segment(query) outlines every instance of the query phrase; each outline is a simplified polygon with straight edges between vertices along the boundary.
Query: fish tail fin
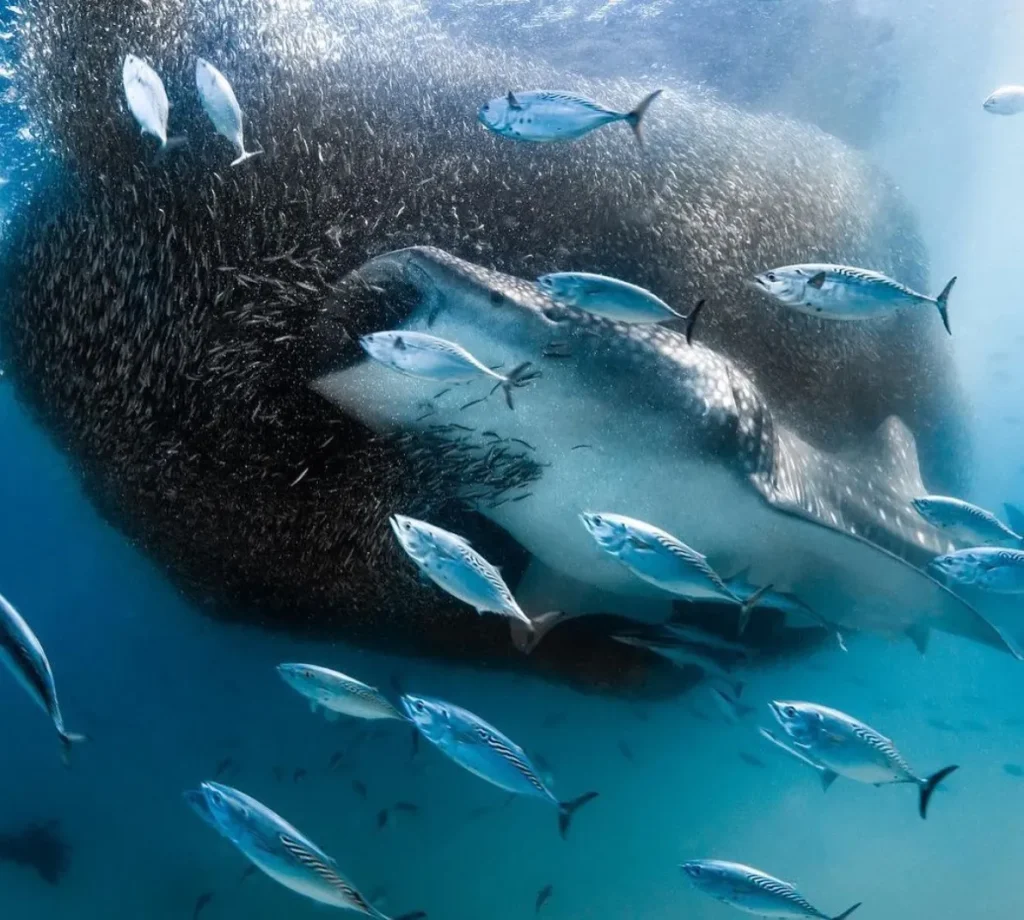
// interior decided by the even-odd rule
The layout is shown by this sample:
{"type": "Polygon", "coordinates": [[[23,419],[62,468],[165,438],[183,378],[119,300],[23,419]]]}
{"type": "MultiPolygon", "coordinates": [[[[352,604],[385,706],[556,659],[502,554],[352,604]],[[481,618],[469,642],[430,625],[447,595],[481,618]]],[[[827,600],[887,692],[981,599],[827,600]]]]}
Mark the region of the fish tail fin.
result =
{"type": "Polygon", "coordinates": [[[1004,508],[1007,520],[1012,530],[1019,534],[1024,534],[1024,512],[1014,504],[1008,503],[1004,503],[1004,508]]]}
{"type": "Polygon", "coordinates": [[[862,902],[858,902],[839,915],[831,920],[845,920],[855,911],[861,906],[862,906],[862,902]]]}
{"type": "Polygon", "coordinates": [[[947,308],[949,295],[957,279],[955,275],[946,285],[936,300],[937,307],[946,329],[947,333],[951,334],[947,308]]]}
{"type": "Polygon", "coordinates": [[[394,917],[393,920],[423,920],[428,916],[426,912],[422,910],[410,912],[394,917]]]}
{"type": "Polygon", "coordinates": [[[745,601],[741,604],[738,627],[739,634],[743,634],[749,622],[752,611],[767,592],[773,588],[773,584],[770,583],[763,586],[756,591],[745,601]]]}
{"type": "Polygon", "coordinates": [[[170,137],[164,142],[160,146],[153,160],[153,165],[157,165],[164,161],[170,154],[188,145],[189,141],[186,135],[181,135],[170,137]]]}
{"type": "Polygon", "coordinates": [[[688,345],[692,345],[692,339],[695,326],[698,318],[705,304],[705,299],[700,299],[692,309],[686,318],[685,323],[685,336],[688,345]]]}
{"type": "Polygon", "coordinates": [[[926,818],[927,809],[932,795],[941,782],[951,774],[958,769],[958,765],[951,765],[937,772],[928,778],[920,785],[919,808],[919,813],[922,819],[926,818]]]}
{"type": "Polygon", "coordinates": [[[231,162],[229,166],[234,167],[240,165],[250,159],[261,155],[264,151],[260,150],[256,150],[247,152],[243,150],[241,155],[231,162]]]}
{"type": "Polygon", "coordinates": [[[642,120],[648,108],[654,100],[662,94],[663,90],[659,89],[653,92],[643,99],[633,110],[626,114],[625,119],[629,124],[639,144],[643,146],[643,136],[641,128],[642,120]]]}
{"type": "Polygon", "coordinates": [[[546,612],[535,617],[529,618],[529,622],[517,619],[510,620],[510,626],[513,643],[517,649],[525,654],[530,654],[539,644],[549,631],[568,616],[562,611],[555,610],[546,612]]]}
{"type": "Polygon", "coordinates": [[[503,391],[509,409],[514,409],[511,393],[513,389],[524,386],[541,374],[529,370],[533,363],[528,361],[520,364],[513,368],[509,373],[495,388],[500,387],[503,391]]]}
{"type": "Polygon", "coordinates": [[[84,743],[88,740],[87,736],[83,734],[72,733],[60,730],[59,735],[61,746],[61,758],[62,762],[66,767],[70,767],[70,757],[72,748],[74,744],[84,743]]]}
{"type": "Polygon", "coordinates": [[[570,824],[575,812],[581,807],[598,796],[597,791],[592,791],[572,800],[558,803],[559,811],[559,832],[563,839],[566,839],[570,824]]]}

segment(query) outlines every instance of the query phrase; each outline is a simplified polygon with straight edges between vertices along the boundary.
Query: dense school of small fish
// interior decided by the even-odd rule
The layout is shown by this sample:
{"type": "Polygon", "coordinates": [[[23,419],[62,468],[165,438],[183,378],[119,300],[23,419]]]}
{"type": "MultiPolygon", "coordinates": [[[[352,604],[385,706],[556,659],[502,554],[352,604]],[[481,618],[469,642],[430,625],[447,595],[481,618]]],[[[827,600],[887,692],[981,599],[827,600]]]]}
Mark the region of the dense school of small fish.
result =
{"type": "MultiPolygon", "coordinates": [[[[576,811],[599,795],[591,790],[569,801],[556,798],[542,762],[475,713],[447,701],[397,690],[398,704],[361,680],[318,665],[282,662],[276,670],[284,682],[332,721],[342,716],[369,721],[397,721],[413,729],[414,754],[421,736],[458,766],[516,797],[537,798],[557,810],[559,833],[565,838],[576,811]]],[[[303,897],[382,920],[388,918],[344,876],[332,858],[269,807],[217,779],[237,769],[232,757],[223,759],[211,779],[184,794],[189,807],[252,862],[242,881],[256,868],[303,897]]],[[[742,573],[724,578],[697,549],[649,523],[609,511],[585,512],[579,518],[598,550],[621,563],[636,577],[672,596],[738,607],[738,631],[741,635],[758,605],[793,612],[830,632],[846,652],[843,634],[825,617],[769,584],[750,585],[742,573]]],[[[811,701],[769,701],[768,706],[783,735],[759,727],[762,738],[817,772],[825,790],[838,776],[870,785],[905,784],[917,786],[919,815],[925,819],[933,791],[958,767],[950,765],[928,776],[915,772],[889,738],[850,715],[811,701]]],[[[427,580],[479,612],[507,617],[515,645],[526,654],[567,617],[556,611],[525,613],[498,570],[463,537],[427,522],[396,514],[391,523],[397,542],[427,580]]],[[[955,278],[933,299],[882,274],[862,268],[816,263],[773,267],[749,282],[781,304],[825,320],[869,320],[905,308],[936,307],[948,332],[947,302],[955,278]]],[[[969,586],[998,594],[1024,594],[1024,537],[988,511],[955,497],[926,495],[910,502],[916,513],[961,548],[935,557],[928,570],[951,587],[969,586]]],[[[574,141],[612,122],[624,121],[642,142],[641,123],[659,88],[625,113],[564,91],[513,91],[482,104],[477,117],[486,128],[505,138],[537,144],[574,141]]],[[[425,381],[457,385],[485,379],[502,392],[512,410],[512,392],[539,378],[526,362],[503,373],[484,364],[456,342],[398,328],[366,334],[358,342],[370,358],[393,371],[425,381]]],[[[755,710],[741,701],[743,683],[732,673],[751,656],[744,644],[689,624],[668,622],[656,631],[616,634],[613,638],[702,673],[709,681],[712,699],[726,721],[737,724],[755,710]]],[[[538,277],[537,285],[559,306],[626,324],[684,322],[689,343],[703,300],[687,316],[644,289],[621,279],[583,272],[559,272],[538,277]]],[[[819,911],[792,885],[752,867],[720,860],[694,859],[680,867],[699,891],[757,916],[843,920],[860,907],[859,902],[836,916],[819,911]]],[[[53,724],[66,763],[73,745],[87,739],[66,730],[50,665],[41,643],[17,610],[0,596],[0,658],[53,724]]],[[[187,143],[185,137],[168,136],[169,101],[160,77],[144,60],[128,54],[121,71],[126,101],[142,132],[158,140],[158,158],[187,143]]],[[[236,167],[263,152],[245,149],[243,115],[229,80],[209,62],[199,57],[194,74],[200,101],[217,133],[233,144],[236,167]]],[[[1024,86],[1003,86],[983,102],[986,111],[1007,116],[1024,111],[1024,86]]],[[[385,828],[392,812],[416,814],[414,803],[399,802],[378,812],[377,827],[385,828]]],[[[555,889],[548,883],[536,896],[535,913],[545,905],[555,889]]],[[[194,917],[208,905],[213,895],[205,892],[195,903],[194,917]]],[[[633,751],[620,740],[619,751],[632,763],[633,751]]],[[[367,786],[354,779],[352,788],[365,799],[367,786]]],[[[1006,764],[1008,775],[1024,776],[1022,767],[1006,764]]],[[[338,752],[327,767],[336,770],[344,757],[338,752]]],[[[754,755],[742,754],[748,764],[764,766],[754,755]]],[[[298,767],[291,776],[296,783],[307,771],[298,767]]]]}

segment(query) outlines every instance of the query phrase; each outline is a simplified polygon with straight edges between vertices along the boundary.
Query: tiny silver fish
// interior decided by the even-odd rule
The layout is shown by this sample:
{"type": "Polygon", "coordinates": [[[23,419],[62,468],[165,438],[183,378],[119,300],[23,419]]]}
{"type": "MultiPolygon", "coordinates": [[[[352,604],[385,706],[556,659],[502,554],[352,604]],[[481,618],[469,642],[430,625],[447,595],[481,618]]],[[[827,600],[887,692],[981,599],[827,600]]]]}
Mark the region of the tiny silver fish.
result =
{"type": "Polygon", "coordinates": [[[545,143],[576,140],[596,129],[613,122],[624,121],[631,127],[638,142],[642,143],[641,122],[649,106],[664,91],[660,89],[651,93],[629,112],[614,111],[583,97],[564,92],[543,90],[514,93],[510,90],[506,96],[488,100],[479,111],[479,119],[484,126],[495,133],[507,138],[536,143],[545,143]]]}
{"type": "Polygon", "coordinates": [[[188,141],[183,137],[167,138],[169,104],[164,86],[158,74],[148,63],[129,53],[124,59],[122,71],[123,86],[129,108],[139,125],[143,134],[148,134],[160,141],[159,155],[163,155],[188,141]]]}
{"type": "Polygon", "coordinates": [[[771,701],[768,706],[794,746],[809,759],[824,768],[822,782],[826,789],[837,776],[876,786],[892,784],[915,784],[919,790],[919,815],[925,819],[930,798],[940,782],[957,769],[956,765],[945,767],[929,777],[921,777],[913,771],[891,741],[866,724],[842,712],[813,703],[792,701],[771,701]]]}
{"type": "Polygon", "coordinates": [[[559,829],[563,839],[567,835],[574,812],[598,795],[591,791],[571,801],[560,801],[541,777],[524,750],[483,719],[469,711],[442,700],[405,694],[401,700],[404,710],[426,739],[459,765],[488,782],[511,793],[538,798],[555,806],[559,813],[559,829]]]}
{"type": "Polygon", "coordinates": [[[648,523],[617,514],[582,512],[579,518],[600,549],[623,564],[638,577],[670,593],[687,598],[730,602],[740,607],[739,633],[744,632],[752,610],[771,586],[765,586],[745,601],[734,594],[701,554],[670,534],[648,523]]]}
{"type": "Polygon", "coordinates": [[[911,503],[922,517],[953,540],[971,547],[990,546],[999,546],[1021,549],[1024,545],[1024,539],[1001,522],[989,511],[957,498],[930,495],[912,499],[911,503]]]}
{"type": "Polygon", "coordinates": [[[444,383],[463,383],[483,377],[497,381],[492,391],[502,388],[509,408],[513,408],[511,390],[525,385],[539,375],[529,371],[532,362],[525,362],[515,367],[506,375],[500,374],[483,364],[461,346],[447,340],[424,333],[391,330],[360,336],[359,343],[366,353],[377,362],[404,375],[444,383]]]}
{"type": "Polygon", "coordinates": [[[987,97],[983,104],[983,108],[989,113],[1008,116],[1017,114],[1024,111],[1024,86],[1018,85],[1006,85],[997,89],[987,97]]]}
{"type": "Polygon", "coordinates": [[[801,264],[781,267],[756,275],[754,285],[781,303],[806,314],[840,320],[860,320],[880,316],[905,307],[932,305],[938,309],[946,330],[950,332],[947,305],[950,292],[957,278],[953,277],[935,299],[918,293],[881,273],[854,267],[830,264],[801,264]]]}
{"type": "Polygon", "coordinates": [[[367,720],[397,719],[404,720],[404,716],[377,689],[344,674],[321,666],[297,663],[284,663],[277,666],[277,671],[284,681],[300,694],[308,699],[313,713],[322,707],[328,720],[333,722],[341,714],[367,720]]]}
{"type": "Polygon", "coordinates": [[[833,918],[814,907],[790,884],[749,866],[720,860],[692,860],[681,866],[695,887],[718,900],[742,911],[764,917],[805,920],[844,920],[860,907],[859,902],[833,918]]]}
{"type": "Polygon", "coordinates": [[[557,272],[540,276],[537,280],[538,285],[557,303],[615,321],[632,324],[658,323],[683,317],[653,293],[637,285],[604,275],[581,272],[557,272]]]}
{"type": "Polygon", "coordinates": [[[198,58],[196,64],[195,79],[202,106],[219,134],[232,143],[236,149],[237,157],[230,165],[236,166],[253,157],[260,155],[263,151],[254,151],[246,152],[244,145],[242,113],[231,84],[219,70],[203,58],[198,58]]]}
{"type": "Polygon", "coordinates": [[[62,760],[66,765],[70,764],[71,745],[87,741],[86,736],[69,732],[65,728],[50,664],[43,647],[34,633],[18,612],[4,597],[0,596],[0,659],[39,707],[49,716],[60,739],[62,760]]]}
{"type": "Polygon", "coordinates": [[[742,703],[730,693],[718,686],[710,684],[710,694],[715,705],[729,724],[737,724],[744,718],[754,712],[754,708],[742,703]]]}
{"type": "Polygon", "coordinates": [[[530,631],[534,630],[532,622],[519,606],[498,570],[482,556],[462,537],[436,526],[402,515],[396,515],[391,518],[391,527],[404,551],[428,578],[452,596],[474,607],[478,613],[494,613],[519,620],[530,631]]]}
{"type": "Polygon", "coordinates": [[[977,547],[964,549],[935,557],[929,564],[928,569],[932,574],[950,585],[971,586],[997,594],[1024,594],[1024,551],[995,547],[977,547]]]}
{"type": "Polygon", "coordinates": [[[731,641],[696,627],[683,623],[669,622],[662,624],[662,630],[675,639],[692,644],[747,657],[752,656],[752,650],[743,644],[731,641]]]}

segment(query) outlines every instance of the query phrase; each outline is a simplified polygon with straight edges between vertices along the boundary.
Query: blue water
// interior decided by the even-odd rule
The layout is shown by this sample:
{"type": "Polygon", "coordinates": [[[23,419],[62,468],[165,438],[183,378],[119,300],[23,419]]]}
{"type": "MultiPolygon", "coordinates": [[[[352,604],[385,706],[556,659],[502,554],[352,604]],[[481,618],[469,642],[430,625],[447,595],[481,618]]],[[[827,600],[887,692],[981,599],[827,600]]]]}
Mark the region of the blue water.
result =
{"type": "MultiPolygon", "coordinates": [[[[722,722],[704,686],[669,702],[642,704],[583,694],[537,679],[387,656],[336,643],[309,642],[207,619],[175,592],[165,574],[98,516],[80,489],[72,458],[62,455],[19,407],[9,384],[0,382],[0,518],[0,590],[29,618],[53,665],[68,727],[91,737],[63,769],[51,727],[12,680],[0,674],[0,836],[55,819],[69,850],[66,873],[52,885],[30,866],[0,859],[0,911],[11,917],[129,920],[191,917],[199,896],[210,892],[204,918],[313,918],[328,913],[259,875],[241,881],[247,862],[187,809],[180,793],[215,774],[268,804],[314,839],[387,914],[423,909],[435,920],[531,917],[538,890],[552,883],[545,920],[721,920],[738,914],[691,889],[677,866],[689,858],[714,857],[745,862],[792,881],[828,915],[863,900],[858,916],[873,920],[1011,917],[1024,908],[1019,876],[1024,780],[1006,767],[1024,766],[1024,702],[1021,665],[1004,655],[940,633],[923,657],[908,643],[858,636],[847,655],[833,648],[748,672],[744,698],[758,713],[734,727],[722,722]],[[286,660],[315,660],[387,689],[396,676],[407,689],[451,699],[478,712],[547,763],[560,799],[597,789],[601,797],[578,814],[568,844],[559,839],[554,810],[535,800],[507,798],[424,746],[414,758],[407,726],[324,721],[278,680],[273,665],[286,660]],[[840,780],[824,795],[811,771],[761,742],[754,726],[769,723],[766,699],[809,698],[852,713],[890,736],[921,773],[955,762],[962,768],[935,797],[927,823],[917,817],[915,789],[900,786],[877,789],[840,780]],[[399,801],[417,804],[416,815],[393,810],[399,801]]],[[[889,62],[900,79],[865,109],[878,123],[857,131],[836,90],[820,120],[859,143],[897,180],[920,216],[935,279],[957,272],[956,355],[972,409],[974,460],[972,498],[988,506],[1024,500],[1017,356],[1024,333],[1019,307],[1024,121],[985,117],[979,102],[999,83],[1019,81],[1024,15],[993,2],[978,16],[951,2],[897,10],[872,4],[896,24],[898,48],[918,52],[889,62]]],[[[707,43],[703,65],[683,73],[742,105],[791,111],[814,98],[814,78],[778,78],[771,95],[754,89],[707,43]]],[[[25,193],[36,159],[16,108],[3,111],[4,197],[25,193]]],[[[437,6],[455,30],[474,35],[488,24],[452,5],[437,6]]],[[[633,19],[614,25],[627,37],[633,19]]]]}

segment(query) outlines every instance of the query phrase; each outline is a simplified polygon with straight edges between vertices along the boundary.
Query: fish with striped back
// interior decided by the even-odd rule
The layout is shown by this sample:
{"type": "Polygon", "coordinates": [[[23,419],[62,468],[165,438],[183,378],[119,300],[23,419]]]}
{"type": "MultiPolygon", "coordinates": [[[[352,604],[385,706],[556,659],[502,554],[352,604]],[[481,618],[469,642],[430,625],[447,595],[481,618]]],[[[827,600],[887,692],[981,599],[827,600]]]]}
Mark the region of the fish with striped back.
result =
{"type": "Polygon", "coordinates": [[[844,920],[861,906],[859,902],[834,917],[817,909],[792,885],[759,870],[742,864],[720,860],[705,859],[686,862],[681,867],[696,888],[720,901],[747,913],[770,918],[805,918],[809,920],[844,920]]]}
{"type": "Polygon", "coordinates": [[[472,712],[442,700],[405,694],[401,700],[404,709],[426,739],[457,764],[490,783],[515,795],[523,795],[541,799],[558,808],[560,835],[566,838],[575,811],[598,796],[592,790],[570,801],[560,801],[553,793],[523,749],[491,725],[472,712]]]}
{"type": "MultiPolygon", "coordinates": [[[[208,825],[214,828],[259,869],[278,883],[311,900],[334,907],[354,911],[378,920],[390,919],[376,908],[340,873],[334,860],[283,818],[255,799],[232,787],[209,781],[185,793],[186,801],[208,825]]],[[[426,915],[420,911],[404,915],[396,920],[418,920],[426,915]]]]}
{"type": "Polygon", "coordinates": [[[783,304],[810,315],[839,320],[862,320],[885,315],[902,308],[929,305],[937,308],[947,332],[951,333],[947,309],[949,293],[957,279],[953,277],[938,296],[933,298],[915,291],[879,272],[849,266],[829,264],[799,264],[772,269],[756,276],[752,285],[783,304]]]}
{"type": "Polygon", "coordinates": [[[9,670],[38,706],[50,717],[61,743],[61,757],[65,765],[69,765],[72,745],[88,740],[85,735],[68,732],[65,727],[51,667],[42,645],[32,630],[16,609],[4,597],[0,596],[0,658],[9,670]]]}
{"type": "Polygon", "coordinates": [[[953,590],[972,587],[995,594],[1014,595],[1024,594],[1024,550],[996,547],[972,547],[934,557],[928,565],[928,570],[936,579],[944,582],[953,590]]]}
{"type": "Polygon", "coordinates": [[[823,768],[822,783],[826,790],[838,775],[870,785],[913,784],[919,788],[919,815],[926,819],[929,802],[935,790],[942,781],[957,769],[956,765],[948,766],[927,777],[922,777],[913,771],[892,741],[864,723],[842,712],[809,702],[787,701],[771,701],[768,706],[796,749],[808,759],[823,768]]]}
{"type": "Polygon", "coordinates": [[[912,499],[911,504],[923,518],[954,541],[969,547],[990,546],[1024,549],[1024,537],[1012,530],[986,509],[954,497],[929,495],[912,499]]]}
{"type": "Polygon", "coordinates": [[[579,515],[581,522],[601,550],[621,563],[639,578],[668,592],[692,600],[725,601],[740,607],[738,631],[742,633],[746,628],[751,612],[771,585],[764,586],[744,599],[735,594],[709,564],[706,557],[670,534],[648,523],[617,514],[584,512],[579,515]]]}
{"type": "Polygon", "coordinates": [[[284,663],[277,666],[278,673],[287,684],[308,700],[313,713],[322,707],[328,721],[335,721],[341,714],[366,720],[383,720],[392,719],[405,721],[405,717],[378,689],[339,672],[321,666],[298,663],[284,663]]]}
{"type": "Polygon", "coordinates": [[[624,121],[631,127],[638,142],[642,144],[641,124],[649,106],[664,90],[658,89],[648,95],[629,112],[614,111],[586,98],[566,92],[541,90],[515,93],[509,90],[506,96],[492,99],[482,105],[478,114],[480,122],[487,128],[498,135],[515,140],[538,143],[574,141],[601,127],[615,122],[624,121]]]}

